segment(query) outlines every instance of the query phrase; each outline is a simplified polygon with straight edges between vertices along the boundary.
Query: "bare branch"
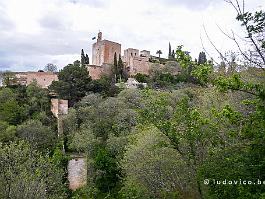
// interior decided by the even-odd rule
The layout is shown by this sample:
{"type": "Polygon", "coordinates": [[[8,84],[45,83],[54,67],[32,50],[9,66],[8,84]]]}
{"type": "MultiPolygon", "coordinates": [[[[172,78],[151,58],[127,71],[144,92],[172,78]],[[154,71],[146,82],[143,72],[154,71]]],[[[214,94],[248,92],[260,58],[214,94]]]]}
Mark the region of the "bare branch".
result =
{"type": "Polygon", "coordinates": [[[228,34],[229,33],[224,32],[218,24],[216,24],[216,25],[221,32],[230,39],[233,40],[233,37],[228,34]]]}
{"type": "Polygon", "coordinates": [[[237,5],[238,10],[239,12],[237,13],[243,14],[245,13],[242,13],[241,8],[239,4],[238,0],[235,0],[237,5]]]}
{"type": "Polygon", "coordinates": [[[245,1],[243,0],[242,4],[244,5],[242,5],[243,13],[245,13],[245,1]]]}
{"type": "Polygon", "coordinates": [[[233,36],[233,40],[236,44],[240,52],[243,56],[243,57],[249,61],[251,63],[253,63],[260,67],[262,70],[265,70],[260,64],[260,63],[254,61],[245,54],[241,48],[238,42],[234,36],[234,33],[231,29],[233,36]]]}
{"type": "Polygon", "coordinates": [[[203,49],[206,53],[214,62],[214,63],[218,65],[219,63],[215,61],[215,60],[208,52],[204,46],[203,43],[202,38],[200,33],[200,38],[202,47],[203,49]]]}
{"type": "MultiPolygon", "coordinates": [[[[265,66],[265,58],[263,54],[262,55],[262,51],[258,46],[258,45],[254,39],[253,36],[248,29],[248,21],[246,21],[243,17],[242,21],[244,26],[246,30],[251,43],[254,45],[255,49],[262,60],[262,61],[265,66]]],[[[238,0],[235,0],[236,5],[234,4],[232,0],[223,0],[226,2],[232,5],[236,11],[238,15],[244,15],[245,11],[245,4],[244,0],[243,0],[242,5],[243,3],[242,10],[239,4],[238,0]]],[[[243,56],[252,63],[256,64],[256,65],[264,70],[264,65],[263,67],[260,63],[254,62],[242,51],[239,44],[235,38],[235,33],[233,33],[233,39],[238,47],[243,56]]],[[[230,36],[229,38],[231,39],[230,36]]]]}
{"type": "Polygon", "coordinates": [[[209,41],[214,48],[218,53],[220,55],[221,59],[226,61],[227,62],[228,62],[226,58],[225,59],[225,55],[224,57],[223,55],[214,44],[210,38],[207,32],[204,23],[203,25],[204,31],[209,41]]]}

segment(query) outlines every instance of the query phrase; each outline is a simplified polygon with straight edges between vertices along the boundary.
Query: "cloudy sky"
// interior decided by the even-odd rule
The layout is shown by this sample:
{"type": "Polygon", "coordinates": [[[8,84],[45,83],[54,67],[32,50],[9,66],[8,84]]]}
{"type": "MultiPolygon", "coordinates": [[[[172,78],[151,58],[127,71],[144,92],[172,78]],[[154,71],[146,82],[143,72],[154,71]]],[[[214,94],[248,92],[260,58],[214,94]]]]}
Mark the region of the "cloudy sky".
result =
{"type": "MultiPolygon", "coordinates": [[[[168,53],[168,42],[170,41],[173,49],[180,45],[184,45],[184,49],[190,51],[192,55],[195,59],[202,50],[201,37],[205,47],[210,54],[217,57],[205,35],[203,25],[204,24],[209,35],[218,48],[224,52],[235,48],[232,44],[219,30],[218,25],[225,31],[236,30],[239,34],[243,33],[239,25],[235,20],[235,12],[231,6],[222,0],[22,0],[0,0],[0,70],[25,71],[35,71],[43,68],[48,63],[54,63],[60,68],[73,61],[80,58],[80,52],[82,47],[91,58],[92,37],[96,36],[100,29],[103,33],[103,38],[121,43],[123,50],[130,47],[134,48],[150,50],[151,54],[155,55],[156,50],[161,49],[163,53],[162,56],[166,57],[168,53]]],[[[246,0],[246,4],[247,10],[264,9],[265,5],[265,1],[257,0],[246,0]]]]}

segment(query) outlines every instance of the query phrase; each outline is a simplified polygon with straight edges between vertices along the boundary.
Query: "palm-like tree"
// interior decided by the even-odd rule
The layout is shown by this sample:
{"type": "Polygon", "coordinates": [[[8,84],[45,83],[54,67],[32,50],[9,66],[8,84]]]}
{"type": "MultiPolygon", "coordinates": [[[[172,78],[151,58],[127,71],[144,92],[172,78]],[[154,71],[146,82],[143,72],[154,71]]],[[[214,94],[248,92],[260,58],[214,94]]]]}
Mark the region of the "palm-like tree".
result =
{"type": "Polygon", "coordinates": [[[156,54],[158,54],[159,56],[160,59],[160,55],[163,53],[162,52],[161,50],[157,50],[156,54]]]}

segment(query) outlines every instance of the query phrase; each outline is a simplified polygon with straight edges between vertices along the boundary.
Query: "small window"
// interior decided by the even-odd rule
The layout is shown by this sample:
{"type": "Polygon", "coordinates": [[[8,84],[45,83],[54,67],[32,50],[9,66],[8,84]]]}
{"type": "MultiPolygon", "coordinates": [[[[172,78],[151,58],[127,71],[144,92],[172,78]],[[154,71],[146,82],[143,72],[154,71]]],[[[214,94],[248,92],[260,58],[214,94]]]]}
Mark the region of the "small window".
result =
{"type": "Polygon", "coordinates": [[[131,53],[131,56],[133,56],[133,53],[131,53]]]}
{"type": "Polygon", "coordinates": [[[45,78],[44,81],[46,80],[45,78]]]}
{"type": "Polygon", "coordinates": [[[136,57],[136,52],[135,55],[136,57]]]}

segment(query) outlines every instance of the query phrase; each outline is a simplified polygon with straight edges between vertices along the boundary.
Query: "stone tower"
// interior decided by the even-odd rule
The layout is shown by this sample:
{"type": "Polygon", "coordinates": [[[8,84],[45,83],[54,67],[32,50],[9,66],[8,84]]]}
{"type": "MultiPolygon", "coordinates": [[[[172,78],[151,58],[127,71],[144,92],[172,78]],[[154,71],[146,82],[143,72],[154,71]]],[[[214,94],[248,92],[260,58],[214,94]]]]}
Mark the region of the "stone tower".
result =
{"type": "Polygon", "coordinates": [[[98,35],[97,42],[102,41],[102,32],[99,32],[98,35]]]}
{"type": "Polygon", "coordinates": [[[98,35],[97,42],[93,44],[92,49],[92,65],[101,66],[104,64],[113,64],[114,60],[114,55],[116,51],[117,57],[121,54],[121,44],[112,41],[106,40],[102,40],[102,32],[99,32],[98,35]]]}

